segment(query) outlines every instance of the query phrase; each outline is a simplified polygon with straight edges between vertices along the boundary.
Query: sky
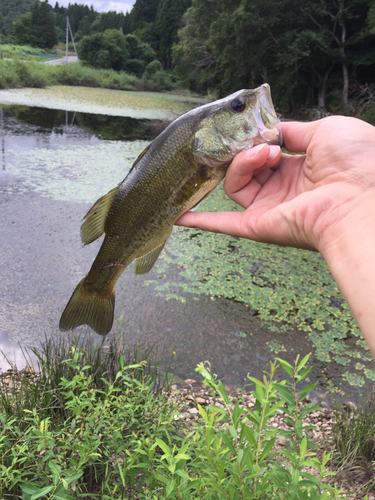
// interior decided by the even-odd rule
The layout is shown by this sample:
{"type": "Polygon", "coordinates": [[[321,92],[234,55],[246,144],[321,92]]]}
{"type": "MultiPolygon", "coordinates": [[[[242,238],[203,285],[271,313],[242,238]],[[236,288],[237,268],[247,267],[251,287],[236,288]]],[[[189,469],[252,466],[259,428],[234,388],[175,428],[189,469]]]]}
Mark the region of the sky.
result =
{"type": "MultiPolygon", "coordinates": [[[[104,12],[113,11],[126,13],[126,11],[130,12],[132,6],[135,2],[135,0],[124,0],[126,1],[118,0],[92,0],[88,1],[82,0],[58,0],[59,5],[67,7],[69,3],[75,4],[74,3],[87,5],[89,6],[93,5],[94,9],[98,12],[104,12]]],[[[49,0],[50,5],[54,6],[57,0],[49,0]]]]}

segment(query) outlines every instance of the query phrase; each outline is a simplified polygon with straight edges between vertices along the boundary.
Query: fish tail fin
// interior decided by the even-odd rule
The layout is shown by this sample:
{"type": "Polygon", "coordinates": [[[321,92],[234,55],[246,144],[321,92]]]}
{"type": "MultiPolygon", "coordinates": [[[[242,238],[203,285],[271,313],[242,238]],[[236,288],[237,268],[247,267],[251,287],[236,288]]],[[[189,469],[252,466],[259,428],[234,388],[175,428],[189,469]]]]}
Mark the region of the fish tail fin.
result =
{"type": "Polygon", "coordinates": [[[62,314],[59,325],[60,331],[65,331],[73,329],[80,325],[87,324],[97,333],[104,336],[108,334],[112,327],[114,314],[115,298],[114,288],[110,292],[100,293],[92,288],[86,277],[78,284],[62,314]]]}

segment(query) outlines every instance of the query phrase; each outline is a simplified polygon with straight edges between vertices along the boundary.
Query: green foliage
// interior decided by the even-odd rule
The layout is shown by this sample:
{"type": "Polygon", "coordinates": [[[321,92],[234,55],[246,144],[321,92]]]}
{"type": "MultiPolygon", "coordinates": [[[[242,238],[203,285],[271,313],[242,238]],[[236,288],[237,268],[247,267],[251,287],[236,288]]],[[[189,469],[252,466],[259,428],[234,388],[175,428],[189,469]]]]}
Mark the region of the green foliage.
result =
{"type": "Polygon", "coordinates": [[[125,38],[123,36],[118,30],[107,30],[103,33],[99,33],[91,36],[84,37],[79,46],[79,57],[82,61],[83,64],[89,65],[95,68],[113,69],[119,71],[125,68],[126,61],[129,56],[128,49],[125,38]]]}
{"type": "Polygon", "coordinates": [[[31,11],[21,15],[19,17],[13,24],[13,31],[17,43],[21,45],[27,44],[37,46],[44,48],[52,48],[57,42],[56,32],[53,15],[47,0],[40,2],[36,0],[32,3],[31,11]]]}
{"type": "Polygon", "coordinates": [[[145,361],[140,361],[139,353],[128,366],[116,345],[105,356],[102,347],[94,347],[91,343],[78,347],[51,342],[39,356],[41,372],[30,384],[25,373],[13,372],[12,385],[0,384],[0,400],[10,404],[0,406],[0,493],[2,498],[30,500],[45,497],[49,500],[70,499],[86,497],[112,499],[136,498],[143,500],[152,498],[207,499],[232,498],[281,498],[288,500],[314,498],[339,499],[339,491],[323,482],[331,474],[326,466],[330,456],[326,452],[320,461],[316,456],[309,432],[315,427],[303,425],[305,416],[319,408],[312,404],[300,406],[314,386],[301,387],[309,373],[308,355],[301,362],[297,356],[294,366],[282,360],[271,362],[270,372],[261,381],[248,377],[255,386],[253,393],[256,402],[254,411],[242,406],[240,400],[233,406],[222,382],[217,382],[207,366],[200,364],[197,369],[221,406],[203,408],[198,405],[200,420],[193,429],[184,427],[181,411],[155,392],[155,372],[145,374],[145,361]],[[290,430],[276,429],[269,421],[280,412],[284,413],[290,430]],[[288,379],[275,382],[275,373],[280,364],[288,379]],[[280,435],[287,444],[281,450],[274,445],[280,435]],[[316,475],[305,472],[305,467],[314,467],[316,475]]]}
{"type": "Polygon", "coordinates": [[[334,473],[328,471],[326,465],[330,458],[329,454],[324,453],[320,462],[313,450],[318,447],[311,441],[308,431],[316,427],[303,425],[303,418],[312,411],[316,411],[319,407],[310,404],[301,409],[300,403],[315,386],[298,387],[312,369],[305,366],[309,359],[307,355],[301,362],[297,356],[294,366],[280,359],[277,360],[290,379],[277,383],[274,377],[279,366],[277,362],[271,362],[270,371],[264,376],[262,381],[249,377],[249,381],[255,383],[255,389],[252,393],[256,400],[255,410],[251,410],[237,403],[233,406],[222,383],[216,381],[208,368],[202,364],[196,369],[204,378],[204,382],[222,402],[222,407],[198,407],[201,419],[190,437],[188,447],[184,442],[181,448],[173,449],[159,442],[164,454],[161,458],[165,460],[164,473],[158,472],[158,477],[166,483],[168,498],[197,498],[202,499],[241,498],[245,499],[266,498],[300,499],[315,498],[325,499],[338,498],[339,492],[322,481],[325,477],[334,473]],[[271,426],[269,420],[280,412],[284,412],[290,428],[287,432],[271,426]],[[286,439],[286,446],[278,452],[275,444],[279,435],[286,439]],[[315,476],[304,471],[304,467],[314,467],[319,473],[315,476]],[[189,458],[189,466],[184,465],[189,458]]]}
{"type": "Polygon", "coordinates": [[[141,77],[146,66],[155,58],[155,54],[153,50],[149,45],[142,42],[134,35],[123,36],[120,31],[112,29],[104,32],[84,37],[79,46],[79,56],[83,63],[91,66],[95,68],[104,68],[119,71],[123,70],[141,77]]]}
{"type": "Polygon", "coordinates": [[[365,112],[359,116],[359,118],[375,126],[375,102],[374,102],[370,104],[369,105],[366,111],[367,112],[365,112]]]}
{"type": "Polygon", "coordinates": [[[343,97],[349,94],[342,75],[345,68],[354,68],[358,71],[352,81],[352,87],[371,82],[375,64],[375,36],[367,29],[366,21],[370,3],[365,0],[342,2],[311,0],[284,0],[276,2],[272,0],[224,0],[219,3],[209,0],[193,0],[191,7],[184,16],[184,25],[179,34],[179,41],[174,50],[174,56],[179,70],[189,88],[203,92],[219,89],[220,93],[229,93],[242,88],[252,88],[266,81],[271,85],[274,101],[282,112],[296,113],[296,108],[313,107],[337,106],[340,102],[335,95],[340,81],[343,97]]]}
{"type": "Polygon", "coordinates": [[[366,486],[370,488],[375,485],[375,417],[374,394],[371,393],[361,400],[357,406],[352,403],[350,406],[338,406],[335,410],[332,429],[334,444],[333,460],[339,472],[347,474],[354,471],[357,475],[360,471],[366,476],[369,481],[366,486]]]}
{"type": "Polygon", "coordinates": [[[0,60],[0,88],[9,88],[32,87],[42,88],[52,85],[64,85],[87,86],[126,90],[142,89],[142,82],[135,77],[124,72],[117,72],[113,70],[103,70],[86,67],[76,64],[72,64],[53,66],[47,66],[35,63],[29,63],[18,61],[12,61],[0,60]]]}
{"type": "Polygon", "coordinates": [[[130,14],[131,20],[131,27],[132,31],[136,31],[140,28],[144,27],[145,24],[154,22],[156,17],[159,1],[160,0],[137,0],[134,4],[130,14]]]}
{"type": "Polygon", "coordinates": [[[30,12],[33,0],[0,0],[1,18],[0,26],[2,34],[11,35],[12,33],[12,26],[13,22],[17,20],[20,15],[30,12]]]}
{"type": "Polygon", "coordinates": [[[1,388],[0,475],[0,494],[16,499],[22,489],[22,498],[26,500],[47,496],[52,500],[73,498],[74,492],[91,492],[94,486],[103,486],[110,477],[124,475],[123,468],[133,480],[136,470],[132,466],[137,459],[137,448],[142,446],[142,440],[148,443],[149,437],[166,439],[168,435],[167,429],[173,417],[172,408],[168,409],[164,399],[156,396],[157,379],[154,372],[146,374],[146,361],[136,362],[125,367],[124,357],[114,348],[106,356],[101,348],[95,348],[91,342],[76,349],[73,345],[67,350],[63,343],[57,344],[52,343],[39,357],[41,373],[29,386],[25,377],[20,381],[13,377],[12,395],[4,383],[1,388]],[[87,360],[91,361],[92,365],[84,365],[87,360]]]}
{"type": "Polygon", "coordinates": [[[133,73],[137,76],[141,76],[146,67],[149,63],[155,59],[155,52],[149,44],[141,42],[135,35],[127,35],[125,39],[128,46],[129,54],[129,59],[126,63],[125,67],[127,71],[133,73]]]}
{"type": "Polygon", "coordinates": [[[177,31],[180,26],[182,16],[191,5],[191,0],[160,0],[154,25],[152,26],[158,40],[157,49],[158,58],[163,61],[163,65],[164,69],[168,69],[172,67],[172,47],[177,41],[177,31]]]}
{"type": "Polygon", "coordinates": [[[171,90],[173,87],[173,82],[170,74],[162,70],[162,65],[158,60],[154,60],[146,66],[145,70],[142,76],[142,80],[144,87],[148,90],[154,90],[158,91],[165,90],[171,90]]]}
{"type": "Polygon", "coordinates": [[[15,36],[16,43],[21,45],[28,44],[38,46],[38,41],[33,29],[31,12],[28,12],[20,16],[13,24],[13,32],[15,36]]]}

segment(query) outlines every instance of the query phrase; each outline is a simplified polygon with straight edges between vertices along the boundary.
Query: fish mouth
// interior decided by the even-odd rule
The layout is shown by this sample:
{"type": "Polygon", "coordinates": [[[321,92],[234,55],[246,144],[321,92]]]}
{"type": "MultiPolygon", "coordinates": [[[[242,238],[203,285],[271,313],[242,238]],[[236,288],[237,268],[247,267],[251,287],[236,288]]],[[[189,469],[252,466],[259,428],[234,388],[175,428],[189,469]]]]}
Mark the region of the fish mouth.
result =
{"type": "Polygon", "coordinates": [[[266,143],[270,145],[277,145],[281,147],[285,146],[284,145],[284,140],[281,127],[279,126],[273,129],[264,131],[261,135],[261,136],[266,143]]]}

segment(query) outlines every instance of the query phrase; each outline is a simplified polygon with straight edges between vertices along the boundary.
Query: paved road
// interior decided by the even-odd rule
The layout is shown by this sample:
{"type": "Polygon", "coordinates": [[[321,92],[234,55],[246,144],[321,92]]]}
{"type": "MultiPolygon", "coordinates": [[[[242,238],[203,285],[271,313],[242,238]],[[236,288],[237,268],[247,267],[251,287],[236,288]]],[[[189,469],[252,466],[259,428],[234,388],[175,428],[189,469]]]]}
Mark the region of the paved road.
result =
{"type": "Polygon", "coordinates": [[[79,60],[77,56],[68,56],[68,61],[67,61],[66,61],[66,57],[57,59],[54,59],[43,62],[43,64],[48,65],[55,65],[66,64],[66,62],[71,63],[72,62],[78,62],[79,60]]]}

